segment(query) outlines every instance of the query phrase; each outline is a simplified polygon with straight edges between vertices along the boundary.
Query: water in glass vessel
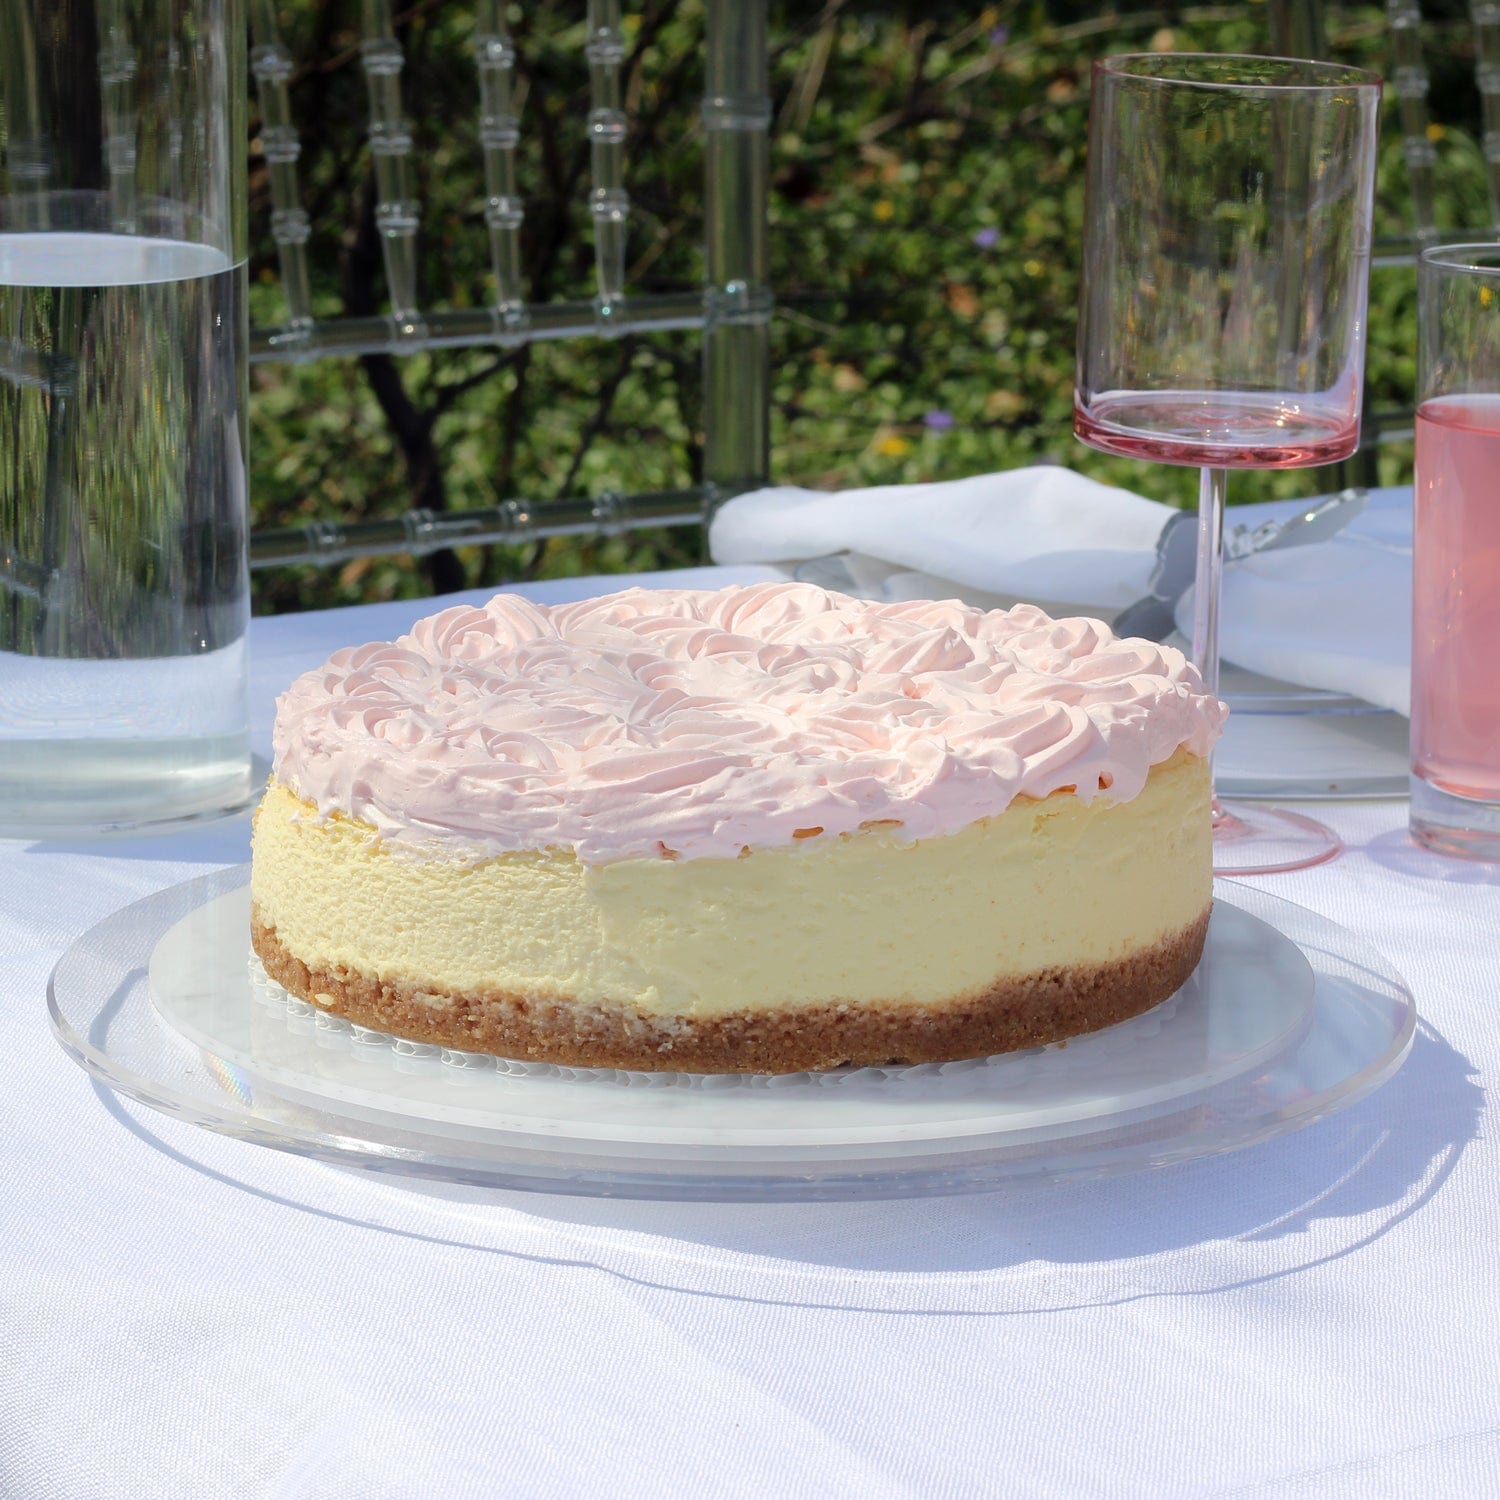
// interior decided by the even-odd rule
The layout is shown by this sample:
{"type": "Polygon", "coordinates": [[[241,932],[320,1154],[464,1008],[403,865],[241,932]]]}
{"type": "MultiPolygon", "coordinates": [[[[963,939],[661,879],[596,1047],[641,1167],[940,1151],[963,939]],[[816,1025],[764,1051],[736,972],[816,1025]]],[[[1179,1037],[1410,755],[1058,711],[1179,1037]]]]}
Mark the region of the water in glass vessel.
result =
{"type": "Polygon", "coordinates": [[[118,826],[224,810],[250,795],[244,648],[249,606],[245,566],[245,415],[240,362],[243,269],[210,245],[130,234],[31,230],[0,233],[0,431],[8,438],[0,452],[0,835],[118,826]]]}

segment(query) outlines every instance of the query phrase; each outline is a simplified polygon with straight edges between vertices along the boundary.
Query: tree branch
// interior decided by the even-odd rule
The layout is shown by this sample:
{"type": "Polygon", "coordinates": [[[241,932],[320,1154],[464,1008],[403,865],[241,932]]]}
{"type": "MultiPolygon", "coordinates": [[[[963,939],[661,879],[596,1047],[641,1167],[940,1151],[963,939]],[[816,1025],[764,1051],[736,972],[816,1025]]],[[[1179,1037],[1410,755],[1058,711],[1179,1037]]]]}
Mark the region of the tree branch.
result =
{"type": "Polygon", "coordinates": [[[630,370],[635,340],[627,339],[622,341],[617,366],[600,391],[595,411],[579,437],[568,471],[557,491],[557,498],[570,496],[589,450],[607,425],[616,395],[630,370]]]}
{"type": "MultiPolygon", "coordinates": [[[[412,401],[394,361],[387,354],[363,355],[361,365],[403,455],[414,504],[438,513],[447,510],[446,480],[433,438],[434,412],[421,409],[412,401]]],[[[343,260],[341,275],[346,311],[352,316],[371,316],[377,312],[376,279],[381,262],[374,216],[375,194],[373,179],[369,177],[362,192],[356,231],[343,260]]],[[[442,549],[427,556],[425,564],[434,593],[454,592],[467,582],[460,561],[451,549],[442,549]]]]}

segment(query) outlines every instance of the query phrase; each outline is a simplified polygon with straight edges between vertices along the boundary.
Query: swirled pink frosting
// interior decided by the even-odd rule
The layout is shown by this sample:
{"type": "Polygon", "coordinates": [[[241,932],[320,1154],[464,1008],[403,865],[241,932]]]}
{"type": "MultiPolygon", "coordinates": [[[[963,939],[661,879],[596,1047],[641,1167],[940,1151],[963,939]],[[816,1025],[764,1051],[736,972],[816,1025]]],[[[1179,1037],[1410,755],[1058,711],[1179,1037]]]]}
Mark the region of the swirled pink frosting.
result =
{"type": "Polygon", "coordinates": [[[1135,797],[1152,767],[1182,747],[1207,755],[1227,712],[1179,652],[1140,639],[1121,640],[1091,618],[1053,620],[1034,606],[989,613],[954,601],[875,604],[802,584],[765,584],[714,591],[630,591],[551,608],[501,593],[483,607],[455,606],[424,620],[399,640],[343,650],[296,681],[277,703],[275,776],[321,810],[366,820],[394,841],[443,846],[466,857],[561,846],[591,864],[638,856],[735,857],[743,848],[782,845],[812,829],[832,837],[888,821],[911,839],[954,832],[1012,803],[1072,786],[1082,799],[1135,797]]]}

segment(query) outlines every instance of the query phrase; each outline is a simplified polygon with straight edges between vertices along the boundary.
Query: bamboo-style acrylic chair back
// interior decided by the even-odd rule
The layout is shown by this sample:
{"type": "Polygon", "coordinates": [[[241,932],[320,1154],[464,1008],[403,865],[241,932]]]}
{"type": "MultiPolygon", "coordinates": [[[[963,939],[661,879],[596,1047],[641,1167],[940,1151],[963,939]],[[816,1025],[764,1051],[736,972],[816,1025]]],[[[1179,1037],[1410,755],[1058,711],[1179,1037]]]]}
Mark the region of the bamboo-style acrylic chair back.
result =
{"type": "Polygon", "coordinates": [[[313,315],[306,245],[316,230],[303,204],[298,171],[300,140],[288,89],[295,65],[279,31],[275,0],[250,0],[251,68],[258,94],[284,312],[280,324],[251,329],[252,363],[484,347],[511,348],[533,341],[702,329],[704,342],[703,486],[636,496],[613,494],[438,513],[417,508],[391,520],[328,521],[252,535],[251,566],[332,562],[396,551],[419,555],[455,546],[701,523],[718,500],[764,481],[769,467],[769,326],[773,308],[768,269],[767,206],[768,97],[766,0],[706,0],[705,75],[704,285],[701,291],[633,295],[626,283],[626,238],[631,213],[621,75],[626,51],[619,0],[588,0],[586,53],[590,80],[590,191],[596,289],[593,299],[527,304],[522,282],[521,231],[526,211],[515,159],[524,126],[514,104],[515,48],[507,29],[505,0],[477,0],[473,63],[479,79],[479,139],[485,186],[483,213],[494,296],[487,308],[423,306],[417,296],[417,247],[422,228],[411,133],[403,113],[401,78],[404,62],[390,0],[362,0],[360,54],[369,104],[368,138],[388,310],[383,316],[323,319],[313,315]]]}
{"type": "MultiPolygon", "coordinates": [[[[1440,151],[1443,129],[1434,122],[1429,102],[1434,84],[1428,33],[1437,19],[1433,5],[1424,13],[1422,0],[1385,0],[1386,61],[1382,70],[1399,125],[1408,199],[1408,217],[1404,230],[1380,235],[1373,246],[1372,271],[1377,276],[1413,266],[1422,248],[1443,242],[1482,241],[1500,238],[1500,0],[1468,0],[1467,26],[1444,17],[1451,40],[1472,46],[1474,83],[1480,103],[1481,142],[1489,202],[1486,222],[1440,224],[1440,151]],[[1468,37],[1450,35],[1465,29],[1468,37]]],[[[1271,0],[1273,48],[1291,55],[1337,59],[1325,0],[1271,0]]],[[[1342,483],[1375,483],[1374,451],[1381,443],[1410,441],[1413,435],[1414,403],[1389,409],[1367,408],[1362,425],[1361,452],[1341,469],[1342,483]]]]}
{"type": "Polygon", "coordinates": [[[1443,239],[1488,238],[1500,233],[1500,0],[1471,0],[1469,11],[1475,61],[1474,78],[1482,105],[1482,150],[1486,164],[1490,222],[1483,225],[1439,229],[1436,210],[1438,153],[1428,101],[1433,84],[1423,37],[1424,17],[1419,0],[1387,0],[1386,15],[1390,33],[1392,61],[1387,80],[1396,97],[1410,194],[1411,223],[1408,235],[1376,245],[1375,268],[1411,263],[1420,250],[1443,239]]]}

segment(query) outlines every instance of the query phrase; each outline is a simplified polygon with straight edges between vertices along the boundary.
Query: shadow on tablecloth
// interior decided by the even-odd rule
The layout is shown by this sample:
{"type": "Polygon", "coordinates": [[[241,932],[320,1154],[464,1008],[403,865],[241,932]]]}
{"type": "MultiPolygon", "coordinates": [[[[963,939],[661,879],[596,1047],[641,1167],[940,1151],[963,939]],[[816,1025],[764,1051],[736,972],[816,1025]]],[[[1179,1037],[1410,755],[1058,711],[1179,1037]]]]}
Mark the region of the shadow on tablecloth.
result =
{"type": "Polygon", "coordinates": [[[1429,883],[1500,886],[1500,861],[1473,860],[1454,856],[1439,856],[1417,845],[1404,828],[1382,833],[1362,846],[1362,852],[1379,866],[1398,875],[1429,883]]]}
{"type": "MultiPolygon", "coordinates": [[[[35,840],[26,844],[27,853],[166,863],[191,861],[208,866],[240,864],[250,859],[251,809],[239,813],[158,832],[127,831],[68,839],[35,840]]],[[[265,771],[263,762],[255,767],[258,802],[265,771]]]]}
{"type": "Polygon", "coordinates": [[[174,1126],[99,1089],[104,1104],[131,1132],[186,1168],[272,1203],[405,1241],[547,1264],[672,1292],[753,1302],[928,1314],[1034,1313],[1168,1296],[1216,1294],[1288,1277],[1357,1253],[1435,1201],[1476,1130],[1484,1095],[1469,1061],[1425,1023],[1403,1069],[1369,1100],[1292,1135],[1221,1157],[1101,1180],[1025,1185],[959,1198],[795,1205],[651,1203],[456,1189],[435,1191],[297,1159],[174,1126]]]}

